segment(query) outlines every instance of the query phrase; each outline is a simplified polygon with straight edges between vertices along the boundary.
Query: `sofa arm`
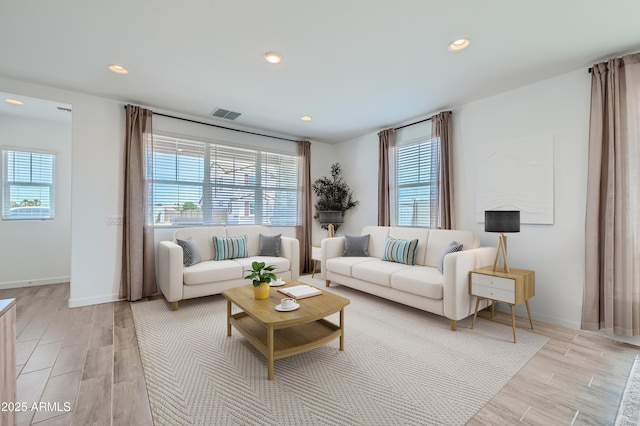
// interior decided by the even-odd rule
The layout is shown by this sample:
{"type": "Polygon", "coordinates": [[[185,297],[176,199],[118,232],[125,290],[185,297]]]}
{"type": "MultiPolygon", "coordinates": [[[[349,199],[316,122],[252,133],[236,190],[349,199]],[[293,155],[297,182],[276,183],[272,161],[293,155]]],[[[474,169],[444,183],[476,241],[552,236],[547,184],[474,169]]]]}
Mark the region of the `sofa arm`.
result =
{"type": "Polygon", "coordinates": [[[298,279],[300,275],[300,255],[299,242],[296,238],[286,237],[282,236],[281,239],[281,251],[280,255],[290,261],[290,270],[292,279],[298,279]]]}
{"type": "Polygon", "coordinates": [[[343,256],[345,244],[345,237],[333,237],[331,238],[326,238],[322,240],[321,245],[322,260],[321,261],[321,272],[322,276],[326,278],[326,272],[327,270],[326,263],[329,259],[343,256]]]}
{"type": "Polygon", "coordinates": [[[475,249],[465,250],[446,255],[444,261],[443,294],[444,316],[454,321],[463,319],[473,313],[475,306],[472,306],[473,300],[469,293],[469,273],[471,270],[492,264],[495,258],[496,247],[481,247],[475,249]]]}
{"type": "Polygon", "coordinates": [[[183,299],[183,250],[179,245],[171,241],[161,241],[158,245],[158,269],[159,273],[158,280],[159,286],[162,293],[169,302],[176,302],[183,299]]]}

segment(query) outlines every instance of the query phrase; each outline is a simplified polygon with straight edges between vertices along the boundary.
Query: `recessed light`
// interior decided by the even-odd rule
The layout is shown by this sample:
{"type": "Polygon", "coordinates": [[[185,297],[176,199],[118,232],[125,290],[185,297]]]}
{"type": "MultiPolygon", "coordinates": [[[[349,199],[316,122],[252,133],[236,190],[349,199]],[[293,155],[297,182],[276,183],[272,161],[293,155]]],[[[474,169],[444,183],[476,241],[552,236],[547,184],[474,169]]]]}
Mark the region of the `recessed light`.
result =
{"type": "Polygon", "coordinates": [[[128,74],[128,70],[124,67],[120,65],[112,64],[108,66],[108,68],[109,70],[117,74],[128,74]]]}
{"type": "Polygon", "coordinates": [[[282,58],[280,54],[276,52],[271,51],[264,53],[264,57],[266,61],[273,64],[277,64],[281,62],[282,58]]]}
{"type": "Polygon", "coordinates": [[[448,49],[450,51],[457,51],[462,50],[466,48],[470,45],[470,40],[463,38],[455,40],[449,44],[448,49]]]}
{"type": "Polygon", "coordinates": [[[6,102],[13,105],[23,105],[24,103],[25,102],[16,99],[10,98],[8,98],[4,100],[6,101],[6,102]]]}
{"type": "Polygon", "coordinates": [[[308,116],[306,116],[306,115],[299,118],[303,121],[311,121],[312,119],[312,117],[308,116]]]}

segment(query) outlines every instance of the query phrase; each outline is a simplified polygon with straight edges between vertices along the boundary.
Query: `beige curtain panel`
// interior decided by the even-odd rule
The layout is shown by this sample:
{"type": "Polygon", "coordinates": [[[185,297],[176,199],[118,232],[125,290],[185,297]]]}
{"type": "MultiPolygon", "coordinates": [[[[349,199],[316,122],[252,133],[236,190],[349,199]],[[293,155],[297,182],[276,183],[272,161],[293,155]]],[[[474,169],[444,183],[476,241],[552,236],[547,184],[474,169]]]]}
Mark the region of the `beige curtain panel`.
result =
{"type": "Polygon", "coordinates": [[[138,300],[156,293],[154,238],[153,225],[146,226],[147,206],[153,205],[147,199],[147,192],[145,186],[145,146],[152,141],[152,111],[136,106],[128,105],[124,108],[126,114],[124,179],[125,183],[124,192],[124,205],[122,267],[120,297],[130,301],[138,300]]]}
{"type": "Polygon", "coordinates": [[[296,229],[296,236],[299,241],[300,251],[300,269],[301,273],[311,273],[313,266],[311,249],[312,239],[312,194],[310,168],[311,154],[311,145],[310,141],[300,141],[298,145],[299,161],[300,161],[299,168],[300,172],[299,181],[300,189],[299,193],[298,220],[298,225],[296,229]]]}
{"type": "Polygon", "coordinates": [[[378,168],[379,172],[378,185],[378,226],[391,226],[391,213],[390,209],[391,203],[390,199],[391,195],[390,188],[391,162],[392,152],[395,147],[396,138],[395,129],[389,128],[378,133],[379,141],[379,161],[378,168]]]}
{"type": "Polygon", "coordinates": [[[452,140],[452,115],[450,111],[446,111],[437,114],[431,118],[432,122],[432,133],[431,138],[435,143],[435,148],[432,154],[432,171],[435,172],[436,180],[436,191],[432,195],[430,202],[431,211],[430,218],[431,221],[430,228],[451,229],[455,229],[454,224],[454,209],[453,202],[454,198],[453,185],[453,163],[452,140]]]}
{"type": "Polygon", "coordinates": [[[594,65],[592,71],[586,223],[585,283],[583,297],[582,328],[588,330],[605,330],[608,335],[618,334],[629,336],[640,336],[640,92],[640,54],[633,54],[594,65]]]}

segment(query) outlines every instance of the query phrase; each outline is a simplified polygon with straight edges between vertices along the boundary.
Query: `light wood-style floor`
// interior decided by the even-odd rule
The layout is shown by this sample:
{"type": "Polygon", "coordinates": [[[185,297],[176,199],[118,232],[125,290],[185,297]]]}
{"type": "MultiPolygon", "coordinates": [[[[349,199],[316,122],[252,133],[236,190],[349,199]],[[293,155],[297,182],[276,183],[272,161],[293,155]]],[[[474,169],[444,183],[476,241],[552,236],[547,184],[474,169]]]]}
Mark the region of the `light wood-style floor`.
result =
{"type": "MultiPolygon", "coordinates": [[[[18,425],[153,425],[130,306],[126,301],[71,309],[67,307],[70,292],[68,283],[45,286],[0,290],[0,299],[15,297],[17,301],[17,400],[31,405],[35,402],[49,403],[47,409],[18,413],[18,425]]],[[[468,424],[473,426],[486,425],[612,425],[634,359],[640,348],[590,334],[536,321],[536,333],[550,337],[549,341],[528,363],[468,424]]],[[[529,329],[528,319],[518,317],[518,328],[529,329]]],[[[495,320],[508,323],[511,318],[498,311],[495,320]]],[[[483,312],[485,319],[479,319],[475,327],[481,327],[488,314],[483,312]]]]}

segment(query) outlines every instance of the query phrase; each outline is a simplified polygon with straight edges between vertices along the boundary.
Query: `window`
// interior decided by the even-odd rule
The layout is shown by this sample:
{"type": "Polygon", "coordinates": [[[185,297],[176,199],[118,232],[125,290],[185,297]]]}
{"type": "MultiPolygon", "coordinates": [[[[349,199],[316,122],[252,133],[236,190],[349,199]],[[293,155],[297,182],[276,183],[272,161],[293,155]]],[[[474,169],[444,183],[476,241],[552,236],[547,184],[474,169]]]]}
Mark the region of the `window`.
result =
{"type": "Polygon", "coordinates": [[[158,135],[153,136],[153,145],[147,146],[147,177],[149,196],[153,207],[150,211],[149,221],[157,225],[189,226],[197,225],[259,224],[287,226],[297,225],[298,175],[298,156],[207,143],[158,135]]]}
{"type": "Polygon", "coordinates": [[[431,200],[436,192],[436,170],[431,161],[436,159],[437,144],[428,139],[397,146],[395,154],[395,167],[396,173],[395,180],[395,211],[393,217],[393,226],[422,227],[430,227],[430,210],[431,200]]]}
{"type": "Polygon", "coordinates": [[[54,219],[54,205],[55,157],[54,153],[23,149],[2,148],[2,220],[54,219]]]}

